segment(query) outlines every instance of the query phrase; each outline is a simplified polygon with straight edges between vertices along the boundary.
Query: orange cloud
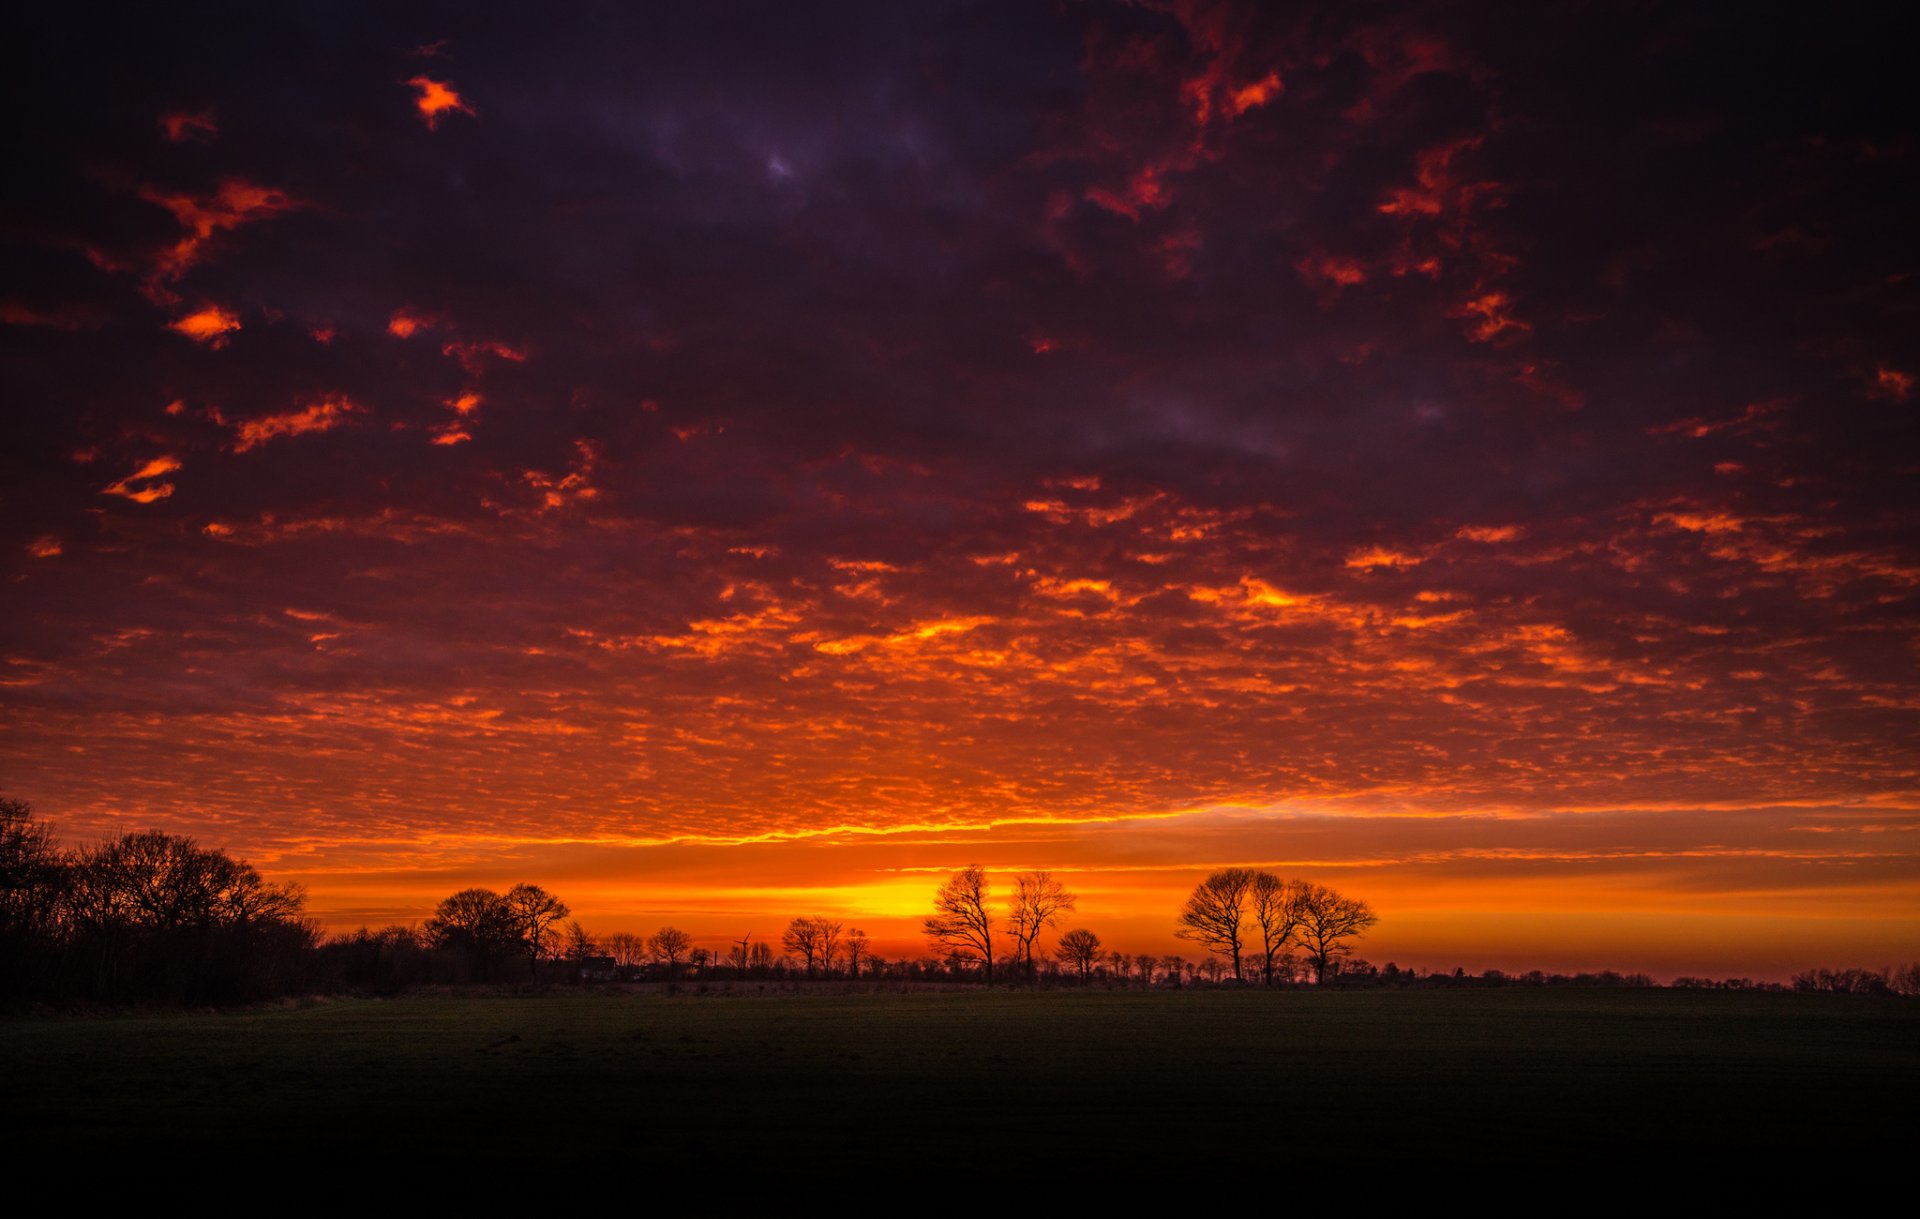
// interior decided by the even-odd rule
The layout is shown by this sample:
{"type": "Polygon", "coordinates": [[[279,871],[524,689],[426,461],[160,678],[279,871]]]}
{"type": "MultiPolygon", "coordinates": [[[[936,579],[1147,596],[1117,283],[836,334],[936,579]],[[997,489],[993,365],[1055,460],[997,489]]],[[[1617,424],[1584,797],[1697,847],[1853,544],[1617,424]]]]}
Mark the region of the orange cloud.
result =
{"type": "Polygon", "coordinates": [[[1873,396],[1891,400],[1898,403],[1905,403],[1912,394],[1915,379],[1910,373],[1885,365],[1876,367],[1872,390],[1873,396]]]}
{"type": "Polygon", "coordinates": [[[235,314],[217,305],[211,305],[169,323],[169,328],[193,340],[215,348],[224,347],[228,333],[241,329],[241,323],[235,314]]]}
{"type": "Polygon", "coordinates": [[[28,544],[27,549],[30,554],[37,558],[47,558],[57,556],[63,552],[63,547],[56,535],[48,534],[40,537],[28,544]]]}
{"type": "Polygon", "coordinates": [[[419,331],[437,325],[437,319],[414,312],[404,307],[393,311],[386,328],[389,334],[402,339],[409,338],[419,331]]]}
{"type": "Polygon", "coordinates": [[[489,340],[472,342],[456,341],[445,344],[442,349],[442,354],[456,359],[469,374],[477,374],[484,365],[484,357],[491,357],[516,363],[525,362],[527,358],[526,352],[502,342],[489,340]]]}
{"type": "Polygon", "coordinates": [[[213,194],[206,196],[164,192],[152,187],[141,188],[140,197],[171,212],[186,234],[156,258],[150,290],[157,295],[166,296],[159,284],[176,279],[200,259],[205,245],[218,232],[234,229],[247,223],[296,208],[301,205],[284,191],[261,186],[239,178],[223,179],[213,194]]]}
{"type": "Polygon", "coordinates": [[[236,440],[232,451],[242,453],[276,438],[329,431],[343,423],[349,414],[360,413],[363,409],[342,395],[322,399],[296,411],[241,421],[236,425],[236,440]]]}
{"type": "Polygon", "coordinates": [[[436,130],[442,115],[449,113],[459,113],[474,116],[477,112],[447,83],[421,75],[410,78],[405,83],[419,92],[414,104],[430,130],[436,130]]]}
{"type": "Polygon", "coordinates": [[[165,138],[171,143],[180,143],[192,140],[207,140],[216,137],[218,132],[213,110],[208,109],[196,112],[174,112],[161,115],[158,121],[165,138]]]}
{"type": "Polygon", "coordinates": [[[1315,252],[1295,264],[1295,268],[1307,283],[1332,295],[1344,288],[1358,285],[1366,281],[1365,267],[1355,259],[1315,252]]]}
{"type": "Polygon", "coordinates": [[[1402,551],[1376,546],[1351,554],[1345,561],[1345,566],[1350,569],[1361,570],[1371,570],[1381,568],[1400,568],[1416,566],[1425,560],[1420,556],[1402,551]]]}
{"type": "Polygon", "coordinates": [[[154,458],[126,477],[104,488],[102,493],[122,497],[137,503],[148,504],[172,495],[175,489],[174,484],[156,481],[165,475],[182,468],[182,463],[175,457],[169,455],[154,458]]]}
{"type": "Polygon", "coordinates": [[[1456,530],[1455,536],[1464,540],[1490,544],[1507,542],[1517,540],[1524,531],[1519,525],[1504,525],[1500,526],[1464,526],[1456,530]]]}
{"type": "Polygon", "coordinates": [[[1465,302],[1456,309],[1449,312],[1449,316],[1478,318],[1469,328],[1469,336],[1477,342],[1492,342],[1518,337],[1532,331],[1531,325],[1513,316],[1509,297],[1501,292],[1489,292],[1465,302]]]}
{"type": "Polygon", "coordinates": [[[523,471],[523,481],[541,493],[541,505],[543,509],[557,509],[597,498],[601,492],[591,484],[592,471],[598,455],[598,448],[592,441],[580,440],[575,443],[579,461],[575,468],[564,475],[556,476],[533,470],[523,471]]]}

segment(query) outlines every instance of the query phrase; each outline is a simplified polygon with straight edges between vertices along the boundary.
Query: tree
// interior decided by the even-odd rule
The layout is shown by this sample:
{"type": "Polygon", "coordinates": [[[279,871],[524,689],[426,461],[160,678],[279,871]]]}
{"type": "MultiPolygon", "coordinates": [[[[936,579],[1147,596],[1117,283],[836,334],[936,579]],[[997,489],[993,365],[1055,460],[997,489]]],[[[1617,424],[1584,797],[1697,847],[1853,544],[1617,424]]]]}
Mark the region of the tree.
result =
{"type": "Polygon", "coordinates": [[[269,884],[249,865],[215,849],[201,849],[191,839],[157,832],[130,833],[77,853],[67,869],[61,909],[66,952],[92,975],[87,985],[101,998],[165,998],[177,1001],[221,1001],[275,993],[299,982],[318,933],[302,916],[303,894],[297,886],[269,884]]]}
{"type": "Polygon", "coordinates": [[[569,907],[537,885],[522,883],[509,890],[504,899],[510,924],[529,956],[530,976],[537,983],[539,959],[557,938],[556,925],[569,916],[569,907]]]}
{"type": "Polygon", "coordinates": [[[1331,964],[1352,950],[1344,941],[1358,937],[1378,922],[1378,916],[1362,901],[1346,897],[1327,887],[1303,884],[1300,899],[1300,921],[1299,936],[1308,953],[1308,959],[1314,968],[1316,984],[1323,982],[1331,964]]]}
{"type": "Polygon", "coordinates": [[[1086,982],[1092,964],[1100,958],[1101,944],[1096,934],[1087,929],[1073,929],[1062,934],[1054,953],[1059,959],[1077,965],[1082,983],[1086,982]]]}
{"type": "Polygon", "coordinates": [[[512,916],[502,895],[489,889],[477,887],[456,892],[442,901],[422,929],[433,947],[465,954],[483,971],[489,970],[495,957],[519,943],[512,916]]]}
{"type": "Polygon", "coordinates": [[[862,929],[855,927],[848,931],[845,941],[845,952],[849,978],[855,979],[859,977],[861,959],[867,956],[870,943],[869,937],[862,929]]]}
{"type": "Polygon", "coordinates": [[[1245,911],[1256,873],[1246,868],[1228,868],[1214,872],[1195,887],[1179,913],[1176,935],[1202,943],[1211,953],[1231,959],[1234,980],[1241,980],[1241,957],[1245,911]]]}
{"type": "Polygon", "coordinates": [[[630,968],[640,963],[645,951],[645,942],[643,938],[631,932],[618,932],[604,938],[604,950],[614,958],[617,964],[624,968],[630,968]]]}
{"type": "Polygon", "coordinates": [[[192,839],[152,831],[130,834],[81,852],[74,865],[68,903],[70,915],[82,923],[98,926],[112,924],[153,929],[222,926],[298,918],[305,897],[297,886],[267,884],[251,866],[228,857],[224,851],[199,848],[192,839]]]}
{"type": "Polygon", "coordinates": [[[31,805],[23,800],[0,796],[0,944],[11,948],[50,929],[64,867],[50,827],[33,819],[31,805]]]}
{"type": "Polygon", "coordinates": [[[674,975],[681,958],[687,955],[692,943],[691,934],[667,924],[647,939],[647,948],[660,963],[664,964],[670,977],[674,975]]]}
{"type": "Polygon", "coordinates": [[[833,956],[838,945],[842,924],[819,916],[808,917],[804,916],[793,919],[782,936],[782,945],[788,951],[802,958],[809,977],[813,977],[817,968],[831,969],[833,956]]]}
{"type": "Polygon", "coordinates": [[[588,958],[599,954],[599,947],[591,933],[577,920],[571,920],[565,925],[564,936],[566,957],[573,965],[578,980],[588,958]]]}
{"type": "Polygon", "coordinates": [[[924,920],[924,933],[936,946],[946,949],[949,956],[964,960],[979,959],[984,965],[986,985],[992,986],[993,952],[992,918],[988,910],[989,888],[985,871],[976,864],[956,873],[936,891],[935,904],[936,913],[924,920]]]}
{"type": "Polygon", "coordinates": [[[1030,970],[1033,963],[1033,944],[1044,928],[1056,925],[1061,915],[1075,911],[1076,897],[1046,871],[1036,871],[1017,875],[1009,902],[1009,914],[1006,929],[1015,941],[1015,960],[1030,970]]]}
{"type": "Polygon", "coordinates": [[[1276,962],[1284,953],[1300,927],[1307,886],[1301,881],[1282,881],[1271,872],[1256,872],[1251,888],[1251,901],[1255,922],[1261,934],[1261,960],[1264,985],[1272,987],[1276,962]]]}

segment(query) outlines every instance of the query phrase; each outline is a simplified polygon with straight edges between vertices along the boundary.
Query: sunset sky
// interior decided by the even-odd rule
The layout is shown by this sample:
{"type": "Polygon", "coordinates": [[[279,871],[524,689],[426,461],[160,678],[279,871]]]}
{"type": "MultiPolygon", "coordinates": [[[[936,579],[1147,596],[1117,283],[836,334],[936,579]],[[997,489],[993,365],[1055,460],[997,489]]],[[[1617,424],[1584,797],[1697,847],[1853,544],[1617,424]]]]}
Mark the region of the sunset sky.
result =
{"type": "Polygon", "coordinates": [[[1198,952],[1171,937],[1178,901],[1212,867],[1258,865],[1367,898],[1382,917],[1360,954],[1422,968],[1607,968],[1762,977],[1920,958],[1920,147],[1912,50],[1881,5],[1772,18],[1723,6],[1058,3],[167,6],[142,13],[55,5],[10,18],[0,321],[0,793],[28,800],[72,844],[146,827],[188,834],[304,886],[327,927],[418,921],[455,888],[540,882],[597,931],[683,926],[709,947],[819,912],[865,926],[884,956],[927,954],[916,923],[951,870],[1051,868],[1081,896],[1075,924],[1130,952],[1198,952]]]}

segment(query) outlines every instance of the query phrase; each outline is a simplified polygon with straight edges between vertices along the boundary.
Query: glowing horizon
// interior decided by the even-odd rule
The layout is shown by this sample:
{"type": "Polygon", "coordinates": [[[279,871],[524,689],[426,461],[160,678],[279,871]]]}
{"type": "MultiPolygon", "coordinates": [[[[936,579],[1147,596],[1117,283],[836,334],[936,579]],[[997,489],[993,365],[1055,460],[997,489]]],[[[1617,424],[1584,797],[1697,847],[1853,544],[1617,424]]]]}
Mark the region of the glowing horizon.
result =
{"type": "Polygon", "coordinates": [[[1082,894],[1075,921],[1124,951],[1195,954],[1171,936],[1178,901],[1210,868],[1249,864],[1334,885],[1382,914],[1357,951],[1374,963],[1759,976],[1920,958],[1920,488],[1911,324],[1920,258],[1897,206],[1920,149],[1885,102],[1902,69],[1868,23],[1755,32],[1822,89],[1819,109],[1788,105],[1766,57],[1730,64],[1701,13],[1321,11],[1184,0],[1032,12],[770,7],[740,26],[697,11],[435,18],[363,9],[237,16],[217,29],[134,14],[112,47],[53,12],[23,27],[19,79],[71,99],[18,142],[0,319],[8,402],[0,793],[28,800],[71,844],[134,828],[186,833],[304,886],[328,928],[419,921],[456,888],[542,883],[599,933],[679,924],[709,948],[817,912],[861,922],[886,957],[924,955],[915,927],[945,872],[1052,869],[1082,894]]]}

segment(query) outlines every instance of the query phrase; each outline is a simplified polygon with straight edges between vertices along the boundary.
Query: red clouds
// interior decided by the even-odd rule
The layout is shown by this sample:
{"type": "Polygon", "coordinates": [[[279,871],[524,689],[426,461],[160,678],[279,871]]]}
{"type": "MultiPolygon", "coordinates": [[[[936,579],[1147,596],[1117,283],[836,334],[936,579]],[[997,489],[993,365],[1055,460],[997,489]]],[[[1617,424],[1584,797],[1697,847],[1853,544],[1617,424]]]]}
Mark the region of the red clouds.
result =
{"type": "Polygon", "coordinates": [[[211,194],[202,196],[147,187],[140,190],[140,197],[171,212],[185,234],[155,260],[154,277],[156,284],[176,279],[201,259],[204,247],[215,234],[298,207],[299,203],[283,191],[258,185],[240,177],[223,179],[211,194]]]}
{"type": "Polygon", "coordinates": [[[241,322],[236,314],[218,305],[210,305],[180,317],[169,324],[169,328],[199,343],[215,348],[223,347],[230,333],[241,329],[241,322]]]}
{"type": "Polygon", "coordinates": [[[243,453],[277,438],[330,431],[364,409],[343,396],[333,396],[314,401],[296,410],[235,422],[234,452],[243,453]]]}
{"type": "Polygon", "coordinates": [[[476,112],[448,83],[420,75],[408,79],[405,83],[418,92],[414,104],[429,130],[436,130],[443,116],[452,113],[474,116],[476,112]]]}

